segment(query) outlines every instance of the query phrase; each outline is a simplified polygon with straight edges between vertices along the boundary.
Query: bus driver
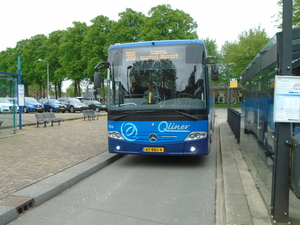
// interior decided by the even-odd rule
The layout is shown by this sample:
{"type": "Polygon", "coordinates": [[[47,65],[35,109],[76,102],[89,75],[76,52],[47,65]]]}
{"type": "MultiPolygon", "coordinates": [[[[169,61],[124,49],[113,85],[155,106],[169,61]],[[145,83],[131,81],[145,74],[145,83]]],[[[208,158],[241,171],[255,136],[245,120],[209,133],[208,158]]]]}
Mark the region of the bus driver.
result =
{"type": "Polygon", "coordinates": [[[158,98],[158,93],[156,89],[154,87],[153,81],[152,83],[151,81],[147,83],[148,90],[145,91],[144,94],[147,99],[148,103],[151,104],[155,104],[155,100],[159,99],[158,98]]]}

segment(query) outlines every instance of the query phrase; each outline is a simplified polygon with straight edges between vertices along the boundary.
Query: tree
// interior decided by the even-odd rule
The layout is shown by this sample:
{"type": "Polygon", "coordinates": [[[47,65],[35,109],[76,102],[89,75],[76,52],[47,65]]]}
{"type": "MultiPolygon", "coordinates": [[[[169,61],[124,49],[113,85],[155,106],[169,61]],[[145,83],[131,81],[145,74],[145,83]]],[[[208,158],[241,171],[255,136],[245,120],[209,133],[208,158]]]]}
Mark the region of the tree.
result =
{"type": "Polygon", "coordinates": [[[134,42],[142,41],[141,36],[141,31],[142,31],[145,24],[146,18],[146,16],[140,12],[137,12],[129,8],[127,8],[125,12],[119,13],[120,18],[117,22],[112,25],[112,28],[109,37],[109,44],[119,43],[134,42]]]}
{"type": "Polygon", "coordinates": [[[208,56],[213,56],[217,57],[219,53],[218,53],[216,41],[215,39],[213,40],[212,40],[207,37],[208,38],[202,39],[205,44],[208,56]]]}
{"type": "Polygon", "coordinates": [[[86,68],[85,61],[82,60],[82,44],[87,31],[87,27],[86,23],[77,22],[73,22],[74,27],[67,28],[67,32],[62,36],[59,48],[59,61],[62,67],[62,72],[66,74],[67,78],[73,80],[75,84],[74,85],[74,96],[81,96],[80,81],[85,78],[84,72],[86,68]]]}
{"type": "MultiPolygon", "coordinates": [[[[251,29],[248,31],[243,31],[238,37],[238,41],[232,42],[233,43],[226,41],[222,47],[223,63],[223,70],[227,71],[229,63],[235,63],[235,67],[231,67],[232,73],[232,77],[239,78],[244,70],[269,40],[269,39],[265,30],[260,28],[260,25],[259,27],[251,29]]],[[[224,79],[226,79],[226,75],[225,77],[224,79]]]]}
{"type": "Polygon", "coordinates": [[[207,52],[207,56],[210,57],[215,57],[217,64],[220,64],[222,61],[222,57],[220,53],[217,48],[218,48],[216,42],[216,41],[214,38],[213,40],[208,38],[208,37],[204,39],[203,40],[203,41],[205,44],[207,52]]]}
{"type": "Polygon", "coordinates": [[[66,75],[62,71],[62,66],[59,61],[59,48],[61,40],[66,33],[68,31],[61,30],[60,30],[50,33],[47,42],[47,60],[49,64],[50,69],[49,67],[50,73],[49,78],[51,82],[54,86],[55,94],[56,98],[61,97],[62,91],[62,82],[66,79],[66,75]]]}
{"type": "MultiPolygon", "coordinates": [[[[116,43],[132,42],[152,40],[193,39],[198,39],[196,32],[197,24],[189,15],[178,9],[173,10],[170,5],[159,5],[150,9],[148,16],[128,8],[123,12],[119,13],[120,18],[117,22],[109,20],[106,16],[98,16],[91,21],[93,25],[89,26],[81,22],[73,22],[73,26],[63,30],[54,31],[47,36],[43,35],[36,35],[28,39],[20,40],[17,44],[15,48],[9,48],[5,51],[0,52],[0,71],[13,73],[17,73],[17,56],[21,56],[22,60],[22,81],[25,85],[25,94],[29,95],[35,91],[39,96],[45,93],[47,81],[47,71],[45,62],[38,62],[38,58],[48,62],[49,66],[51,89],[55,91],[55,96],[60,98],[61,94],[62,82],[67,79],[73,80],[74,96],[81,96],[81,90],[80,84],[82,80],[89,82],[93,81],[94,66],[99,62],[107,60],[107,54],[109,45],[116,43]]],[[[214,56],[216,52],[214,40],[207,42],[207,49],[210,56],[214,56]]]]}
{"type": "MultiPolygon", "coordinates": [[[[82,60],[86,63],[86,68],[84,72],[85,76],[85,80],[87,84],[87,87],[93,82],[94,68],[99,62],[103,61],[107,61],[107,55],[109,35],[111,32],[112,26],[116,23],[108,19],[108,17],[102,16],[98,16],[90,21],[93,23],[88,29],[83,41],[82,56],[83,56],[82,60]]],[[[102,96],[105,97],[104,87],[102,90],[102,96]]]]}
{"type": "MultiPolygon", "coordinates": [[[[300,27],[300,0],[293,0],[293,18],[292,25],[293,23],[293,28],[297,28],[300,27]]],[[[274,15],[274,16],[276,19],[277,24],[277,28],[282,28],[282,11],[279,11],[277,15],[274,15]]],[[[283,5],[283,0],[279,0],[277,3],[277,5],[282,7],[283,5]]]]}
{"type": "Polygon", "coordinates": [[[82,45],[82,59],[86,66],[84,73],[88,79],[93,80],[94,69],[95,65],[101,61],[107,61],[107,51],[108,47],[107,44],[108,34],[110,33],[113,21],[109,20],[108,17],[103,16],[99,16],[90,21],[94,23],[88,28],[83,40],[82,45]]]}
{"type": "MultiPolygon", "coordinates": [[[[6,48],[8,49],[5,51],[0,52],[0,71],[7,71],[11,70],[8,68],[12,67],[14,69],[9,72],[13,73],[16,73],[16,66],[17,58],[16,58],[14,53],[14,49],[10,48],[6,48]],[[14,58],[15,64],[16,65],[11,65],[11,63],[13,60],[14,58]]],[[[0,97],[7,96],[15,97],[15,91],[13,85],[15,78],[7,76],[9,77],[2,76],[4,77],[0,77],[0,97]]]]}
{"type": "Polygon", "coordinates": [[[141,39],[145,41],[158,40],[163,40],[186,39],[197,39],[198,37],[196,32],[197,24],[190,15],[182,11],[177,9],[175,10],[171,9],[171,6],[167,4],[168,5],[159,5],[150,9],[149,14],[150,18],[148,18],[146,22],[144,27],[141,32],[141,39]]]}
{"type": "Polygon", "coordinates": [[[47,79],[47,72],[45,63],[38,62],[38,59],[46,60],[47,53],[46,49],[46,45],[47,37],[44,35],[40,34],[34,36],[29,39],[26,39],[18,42],[16,48],[17,56],[21,56],[22,62],[22,83],[25,84],[25,95],[29,96],[29,87],[32,86],[31,92],[36,94],[39,98],[46,89],[47,79]],[[35,83],[38,86],[34,86],[35,83]]]}
{"type": "Polygon", "coordinates": [[[14,48],[7,48],[6,51],[1,51],[0,54],[0,71],[3,72],[13,73],[17,73],[18,68],[17,67],[17,58],[16,49],[14,48]]]}

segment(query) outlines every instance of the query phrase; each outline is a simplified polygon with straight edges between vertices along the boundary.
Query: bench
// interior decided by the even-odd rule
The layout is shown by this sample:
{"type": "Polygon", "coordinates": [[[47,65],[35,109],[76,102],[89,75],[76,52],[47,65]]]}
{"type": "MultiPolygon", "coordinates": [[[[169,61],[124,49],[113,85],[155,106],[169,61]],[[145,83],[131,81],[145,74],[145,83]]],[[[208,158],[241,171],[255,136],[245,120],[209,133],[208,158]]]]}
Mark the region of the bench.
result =
{"type": "Polygon", "coordinates": [[[45,119],[44,114],[42,113],[35,113],[35,115],[37,122],[37,126],[38,128],[40,123],[41,125],[43,122],[45,128],[47,125],[48,122],[49,124],[49,121],[45,119]]]}
{"type": "Polygon", "coordinates": [[[95,114],[94,110],[84,110],[82,111],[84,116],[84,121],[86,117],[88,120],[95,119],[97,116],[97,120],[99,118],[100,114],[95,114]]]}
{"type": "Polygon", "coordinates": [[[39,127],[39,124],[44,124],[44,128],[45,127],[48,125],[46,124],[51,122],[51,126],[53,126],[53,123],[56,122],[57,122],[59,126],[61,121],[62,123],[63,119],[64,118],[56,118],[54,113],[52,112],[46,112],[42,113],[35,113],[35,115],[37,122],[37,127],[39,127]]]}
{"type": "Polygon", "coordinates": [[[51,122],[51,126],[53,126],[53,123],[56,122],[57,122],[59,126],[61,124],[59,123],[65,120],[62,118],[56,118],[55,114],[52,112],[45,112],[43,113],[45,118],[45,119],[49,120],[51,122]]]}

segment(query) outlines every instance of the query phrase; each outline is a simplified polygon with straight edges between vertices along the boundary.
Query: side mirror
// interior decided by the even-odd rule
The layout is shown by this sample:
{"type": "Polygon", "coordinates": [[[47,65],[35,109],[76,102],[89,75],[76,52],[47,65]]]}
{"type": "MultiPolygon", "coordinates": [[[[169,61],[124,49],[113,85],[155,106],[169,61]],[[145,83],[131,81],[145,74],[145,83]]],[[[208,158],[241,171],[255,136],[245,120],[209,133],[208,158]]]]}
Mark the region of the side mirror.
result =
{"type": "Polygon", "coordinates": [[[102,73],[100,72],[95,72],[94,75],[94,89],[100,88],[101,87],[102,77],[102,73]]]}
{"type": "Polygon", "coordinates": [[[216,58],[214,57],[208,57],[204,59],[204,63],[205,65],[210,64],[216,64],[216,58]]]}
{"type": "Polygon", "coordinates": [[[109,62],[101,62],[97,64],[94,68],[95,71],[97,71],[102,68],[109,68],[110,66],[109,62]]]}
{"type": "Polygon", "coordinates": [[[213,64],[211,67],[211,78],[213,81],[217,81],[218,79],[219,69],[217,65],[218,64],[213,64]]]}

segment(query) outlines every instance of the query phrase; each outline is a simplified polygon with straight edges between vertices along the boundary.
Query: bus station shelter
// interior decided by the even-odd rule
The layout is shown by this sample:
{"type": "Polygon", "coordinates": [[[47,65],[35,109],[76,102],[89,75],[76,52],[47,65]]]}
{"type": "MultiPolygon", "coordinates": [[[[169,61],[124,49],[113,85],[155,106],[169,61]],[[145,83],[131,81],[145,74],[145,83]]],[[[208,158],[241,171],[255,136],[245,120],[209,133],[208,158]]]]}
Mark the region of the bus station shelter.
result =
{"type": "Polygon", "coordinates": [[[17,107],[17,92],[18,82],[20,81],[21,75],[19,74],[0,72],[0,99],[1,99],[0,104],[4,104],[6,103],[1,103],[7,100],[11,102],[13,106],[9,112],[0,112],[0,137],[15,134],[17,129],[18,119],[17,114],[18,116],[17,107]]]}

